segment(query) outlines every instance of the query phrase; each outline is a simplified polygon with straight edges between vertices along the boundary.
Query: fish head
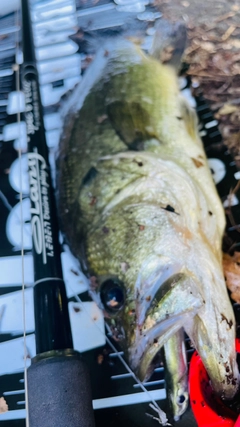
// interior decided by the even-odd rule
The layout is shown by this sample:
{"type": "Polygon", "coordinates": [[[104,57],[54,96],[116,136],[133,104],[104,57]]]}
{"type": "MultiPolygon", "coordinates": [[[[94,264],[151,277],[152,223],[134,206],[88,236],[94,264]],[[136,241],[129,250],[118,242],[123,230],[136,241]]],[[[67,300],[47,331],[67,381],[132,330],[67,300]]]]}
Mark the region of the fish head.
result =
{"type": "MultiPolygon", "coordinates": [[[[159,164],[154,164],[155,158],[154,154],[128,152],[113,156],[107,156],[98,162],[94,172],[85,179],[80,194],[81,215],[86,226],[82,233],[87,269],[91,278],[91,294],[93,298],[102,309],[113,336],[121,345],[131,367],[140,379],[144,380],[150,377],[155,365],[155,358],[163,345],[173,334],[188,323],[191,324],[195,315],[204,302],[198,282],[194,276],[184,268],[190,252],[186,241],[191,238],[186,222],[184,213],[175,195],[172,180],[177,183],[181,180],[174,178],[172,171],[172,164],[159,160],[159,164]],[[155,177],[153,170],[157,171],[155,177]]],[[[193,199],[191,189],[187,193],[187,180],[183,195],[189,198],[190,204],[193,199]]],[[[189,206],[188,202],[180,195],[181,204],[189,206]]]]}
{"type": "Polygon", "coordinates": [[[104,312],[113,336],[121,345],[131,367],[141,380],[146,380],[151,376],[159,350],[179,329],[183,327],[198,351],[209,374],[216,391],[228,397],[234,394],[238,380],[234,344],[235,323],[225,284],[220,262],[206,236],[211,232],[213,241],[219,238],[215,222],[209,224],[208,205],[199,189],[192,185],[185,171],[165,159],[158,159],[153,153],[129,152],[103,158],[97,165],[94,177],[86,182],[80,192],[81,215],[86,226],[82,233],[88,270],[92,279],[92,295],[104,312]],[[229,371],[227,380],[224,365],[230,357],[231,361],[227,368],[229,371]],[[221,317],[221,313],[226,317],[231,326],[221,317]],[[230,385],[229,376],[233,375],[230,385]]]}
{"type": "MultiPolygon", "coordinates": [[[[175,272],[179,269],[178,263],[173,264],[165,257],[151,255],[144,260],[141,271],[136,273],[136,265],[131,269],[130,264],[122,262],[120,268],[128,270],[128,274],[124,274],[101,275],[91,277],[93,298],[103,310],[107,322],[110,328],[112,336],[121,345],[130,366],[142,381],[149,379],[155,369],[159,351],[169,338],[188,322],[191,324],[195,315],[202,304],[202,297],[191,279],[184,274],[175,272]]],[[[182,408],[184,404],[183,393],[181,387],[173,392],[177,395],[175,400],[182,408]]]]}
{"type": "MultiPolygon", "coordinates": [[[[172,228],[168,220],[155,228],[147,227],[146,218],[152,223],[155,209],[148,209],[148,216],[140,216],[142,205],[129,208],[138,216],[141,226],[137,226],[135,221],[131,222],[126,214],[126,206],[122,212],[119,205],[116,212],[105,216],[104,229],[95,227],[89,237],[88,250],[89,268],[94,274],[92,278],[92,292],[93,298],[103,310],[113,337],[120,345],[131,368],[142,382],[148,380],[156,367],[160,350],[180,328],[184,328],[201,357],[209,375],[213,388],[222,398],[229,399],[234,396],[239,382],[235,348],[235,325],[234,318],[225,288],[219,286],[223,280],[220,268],[210,259],[204,258],[204,264],[199,253],[195,252],[196,264],[192,255],[183,267],[181,253],[184,249],[169,230],[166,236],[166,228],[172,228]],[[209,276],[210,266],[219,270],[217,277],[209,276]],[[185,268],[188,263],[192,264],[192,271],[185,268]]],[[[172,391],[171,401],[177,406],[173,409],[175,414],[182,414],[187,403],[187,397],[180,381],[172,391]]],[[[205,251],[199,240],[199,251],[205,251]]]]}
{"type": "Polygon", "coordinates": [[[156,211],[154,206],[150,207],[140,203],[135,205],[131,204],[127,207],[119,205],[93,226],[92,230],[88,233],[86,242],[88,265],[91,276],[91,294],[103,311],[113,336],[123,349],[130,366],[142,381],[150,377],[155,367],[155,358],[166,341],[187,322],[191,323],[203,300],[192,276],[184,272],[176,254],[176,240],[170,237],[166,240],[166,229],[171,228],[164,211],[158,214],[159,227],[153,222],[156,211]],[[173,256],[168,255],[172,252],[173,256]]]}

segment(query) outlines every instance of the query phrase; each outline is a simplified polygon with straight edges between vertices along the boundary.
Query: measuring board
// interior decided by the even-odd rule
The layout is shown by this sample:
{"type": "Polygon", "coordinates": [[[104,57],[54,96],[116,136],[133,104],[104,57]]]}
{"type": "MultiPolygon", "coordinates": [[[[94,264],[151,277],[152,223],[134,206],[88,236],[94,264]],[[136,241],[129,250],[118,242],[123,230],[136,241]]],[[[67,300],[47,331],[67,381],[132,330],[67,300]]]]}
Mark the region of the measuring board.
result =
{"type": "MultiPolygon", "coordinates": [[[[23,116],[25,105],[23,93],[18,89],[17,66],[22,64],[20,19],[17,11],[0,17],[0,228],[0,396],[4,397],[9,407],[9,411],[0,415],[0,423],[5,427],[25,427],[24,355],[22,309],[22,282],[21,231],[23,226],[24,265],[27,345],[29,360],[35,355],[33,292],[33,265],[28,191],[26,127],[23,116]],[[20,148],[22,153],[21,165],[23,202],[20,206],[20,162],[17,155],[20,148]],[[24,224],[21,223],[21,209],[24,224]]],[[[46,136],[50,154],[50,163],[54,174],[54,155],[58,144],[62,126],[59,110],[60,103],[64,101],[64,96],[80,82],[89,59],[95,53],[91,43],[91,37],[113,36],[121,33],[140,34],[143,39],[143,47],[146,51],[152,42],[152,26],[156,20],[161,19],[161,13],[145,0],[88,1],[60,0],[32,1],[32,19],[42,98],[46,136]],[[86,34],[86,43],[81,45],[78,28],[83,29],[86,34]]],[[[78,269],[74,258],[60,236],[63,243],[62,260],[64,279],[66,284],[74,348],[82,353],[90,368],[96,426],[155,426],[156,422],[144,414],[152,412],[148,405],[152,397],[163,410],[169,411],[164,382],[164,370],[161,365],[156,368],[152,377],[145,385],[150,395],[141,391],[118,357],[106,343],[103,315],[87,295],[88,284],[86,278],[78,269]],[[76,299],[77,294],[82,302],[76,299]]],[[[235,187],[240,175],[228,150],[223,146],[217,123],[201,94],[192,98],[189,78],[181,77],[180,82],[182,92],[196,109],[200,120],[200,131],[219,193],[225,207],[230,207],[237,225],[240,221],[239,194],[229,199],[230,189],[235,187]]],[[[195,423],[190,408],[176,425],[180,427],[195,427],[195,423]]],[[[240,242],[239,234],[234,226],[228,222],[228,234],[231,242],[240,242]]],[[[186,340],[189,361],[193,351],[186,340]]],[[[236,316],[240,317],[239,305],[234,304],[236,316]]]]}

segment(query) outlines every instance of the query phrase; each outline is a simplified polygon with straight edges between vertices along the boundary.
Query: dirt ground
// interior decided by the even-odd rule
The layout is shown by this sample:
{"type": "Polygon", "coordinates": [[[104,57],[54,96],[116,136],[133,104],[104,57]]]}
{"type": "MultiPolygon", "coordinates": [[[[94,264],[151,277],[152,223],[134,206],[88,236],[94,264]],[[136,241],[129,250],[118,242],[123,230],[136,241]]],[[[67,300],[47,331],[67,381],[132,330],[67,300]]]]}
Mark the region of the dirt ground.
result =
{"type": "Polygon", "coordinates": [[[219,121],[222,134],[225,142],[233,153],[238,166],[240,167],[240,0],[209,0],[205,1],[193,0],[155,0],[164,17],[172,21],[184,20],[188,29],[189,45],[186,51],[186,60],[190,65],[189,73],[196,82],[199,82],[206,98],[208,99],[216,117],[219,121]]]}

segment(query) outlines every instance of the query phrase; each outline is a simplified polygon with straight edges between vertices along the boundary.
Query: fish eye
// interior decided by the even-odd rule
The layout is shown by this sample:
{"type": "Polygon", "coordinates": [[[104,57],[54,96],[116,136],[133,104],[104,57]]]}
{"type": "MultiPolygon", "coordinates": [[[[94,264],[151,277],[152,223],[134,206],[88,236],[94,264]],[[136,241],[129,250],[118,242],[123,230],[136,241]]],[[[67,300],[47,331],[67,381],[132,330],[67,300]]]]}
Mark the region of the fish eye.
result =
{"type": "Polygon", "coordinates": [[[178,398],[178,402],[179,404],[183,404],[184,403],[186,399],[184,395],[180,395],[178,398]]]}
{"type": "Polygon", "coordinates": [[[123,286],[121,284],[117,279],[109,279],[102,283],[100,293],[100,297],[105,309],[110,312],[115,313],[117,312],[123,307],[125,298],[123,286]]]}

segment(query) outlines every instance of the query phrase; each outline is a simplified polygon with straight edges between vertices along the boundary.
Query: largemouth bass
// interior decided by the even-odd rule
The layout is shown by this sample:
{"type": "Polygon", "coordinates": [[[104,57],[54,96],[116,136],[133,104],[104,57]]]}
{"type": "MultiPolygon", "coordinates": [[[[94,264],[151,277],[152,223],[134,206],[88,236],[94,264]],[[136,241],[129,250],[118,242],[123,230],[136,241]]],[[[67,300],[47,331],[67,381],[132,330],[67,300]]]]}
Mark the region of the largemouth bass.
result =
{"type": "Polygon", "coordinates": [[[144,54],[140,48],[129,42],[121,40],[100,50],[93,64],[89,68],[82,83],[74,95],[73,107],[67,117],[58,157],[57,196],[61,224],[72,251],[90,277],[92,296],[102,308],[116,340],[120,342],[131,367],[142,380],[148,378],[152,374],[154,358],[164,344],[183,327],[201,356],[210,378],[213,388],[222,398],[232,398],[238,387],[238,372],[235,349],[235,321],[223,276],[221,247],[225,221],[222,205],[217,194],[198,132],[196,114],[180,94],[175,70],[144,54]]]}

